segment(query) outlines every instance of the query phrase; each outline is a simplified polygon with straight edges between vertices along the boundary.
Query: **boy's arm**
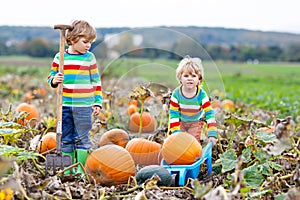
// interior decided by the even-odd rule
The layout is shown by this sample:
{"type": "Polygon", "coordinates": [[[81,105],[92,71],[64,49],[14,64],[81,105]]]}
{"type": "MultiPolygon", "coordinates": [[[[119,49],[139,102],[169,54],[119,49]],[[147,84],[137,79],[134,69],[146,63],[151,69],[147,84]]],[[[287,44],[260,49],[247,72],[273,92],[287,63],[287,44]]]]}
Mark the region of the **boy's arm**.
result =
{"type": "Polygon", "coordinates": [[[56,54],[52,62],[51,69],[49,74],[47,78],[47,83],[48,83],[50,87],[55,88],[59,85],[56,84],[56,85],[52,83],[54,77],[58,72],[59,63],[59,59],[58,54],[56,54]]]}
{"type": "Polygon", "coordinates": [[[178,100],[175,94],[173,93],[170,100],[169,118],[169,129],[168,133],[171,134],[175,133],[180,132],[180,116],[179,105],[178,100]]]}
{"type": "Polygon", "coordinates": [[[95,98],[94,106],[100,106],[98,107],[102,108],[102,101],[103,97],[102,96],[102,87],[101,80],[97,65],[96,59],[94,57],[90,70],[91,80],[94,90],[94,100],[95,98]]]}
{"type": "Polygon", "coordinates": [[[202,100],[202,106],[204,110],[208,128],[208,137],[213,137],[217,138],[217,130],[216,123],[214,115],[214,111],[212,107],[211,106],[209,99],[206,93],[203,90],[203,94],[204,96],[202,100]]]}
{"type": "Polygon", "coordinates": [[[55,88],[59,85],[56,84],[52,84],[54,83],[52,82],[54,77],[58,72],[58,68],[59,64],[54,62],[53,60],[52,65],[50,72],[50,73],[47,78],[47,81],[50,87],[55,88]]]}

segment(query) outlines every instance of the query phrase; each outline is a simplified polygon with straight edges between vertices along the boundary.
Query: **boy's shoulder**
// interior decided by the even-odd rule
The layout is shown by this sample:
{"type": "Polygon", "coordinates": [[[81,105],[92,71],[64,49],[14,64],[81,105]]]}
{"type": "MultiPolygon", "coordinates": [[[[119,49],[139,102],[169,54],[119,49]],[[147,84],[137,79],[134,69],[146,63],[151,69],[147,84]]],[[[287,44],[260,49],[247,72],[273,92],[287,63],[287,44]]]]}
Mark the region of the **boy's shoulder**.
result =
{"type": "Polygon", "coordinates": [[[178,96],[180,92],[180,87],[182,86],[177,86],[174,90],[173,88],[172,95],[174,96],[178,96]]]}
{"type": "Polygon", "coordinates": [[[180,87],[182,86],[177,86],[172,92],[172,93],[180,91],[180,87]]]}
{"type": "Polygon", "coordinates": [[[86,54],[90,56],[94,56],[94,55],[91,51],[87,51],[86,54]]]}
{"type": "Polygon", "coordinates": [[[93,53],[89,51],[88,51],[84,54],[80,54],[81,56],[86,57],[95,57],[93,53]]]}

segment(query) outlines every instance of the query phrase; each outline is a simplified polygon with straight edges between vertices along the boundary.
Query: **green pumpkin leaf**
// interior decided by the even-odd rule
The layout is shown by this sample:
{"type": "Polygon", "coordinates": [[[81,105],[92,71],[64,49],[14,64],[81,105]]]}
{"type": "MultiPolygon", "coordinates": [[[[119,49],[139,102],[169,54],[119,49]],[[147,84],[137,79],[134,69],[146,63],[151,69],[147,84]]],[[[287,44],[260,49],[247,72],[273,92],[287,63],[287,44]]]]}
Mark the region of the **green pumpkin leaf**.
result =
{"type": "Polygon", "coordinates": [[[282,171],[283,167],[282,169],[282,166],[274,162],[270,161],[269,164],[269,166],[273,169],[277,170],[278,171],[282,171]]]}
{"type": "Polygon", "coordinates": [[[0,129],[7,128],[19,129],[22,128],[23,130],[24,127],[20,124],[13,122],[9,121],[11,122],[6,122],[0,123],[0,129]]]}
{"type": "Polygon", "coordinates": [[[20,129],[7,128],[3,128],[1,129],[0,130],[0,135],[3,135],[1,136],[6,135],[12,135],[22,133],[26,131],[21,129],[19,130],[20,129]]]}
{"type": "Polygon", "coordinates": [[[271,133],[259,132],[255,132],[257,133],[254,133],[256,139],[257,139],[265,143],[271,143],[276,141],[276,139],[277,139],[275,134],[271,133]]]}
{"type": "Polygon", "coordinates": [[[256,165],[252,165],[247,168],[243,169],[244,177],[244,179],[247,185],[252,187],[256,188],[260,187],[264,180],[264,176],[262,174],[261,167],[256,165]]]}
{"type": "Polygon", "coordinates": [[[254,152],[254,155],[257,160],[259,160],[260,163],[264,163],[267,162],[270,156],[265,152],[265,151],[261,150],[257,152],[254,152]]]}
{"type": "Polygon", "coordinates": [[[262,173],[263,175],[272,176],[273,174],[272,170],[270,169],[272,168],[270,168],[268,163],[265,163],[261,165],[262,169],[262,173]]]}
{"type": "Polygon", "coordinates": [[[6,145],[0,145],[0,156],[7,158],[12,158],[17,160],[17,162],[18,162],[30,159],[36,159],[36,158],[41,156],[43,155],[34,152],[26,151],[22,148],[14,147],[6,145]]]}
{"type": "Polygon", "coordinates": [[[247,163],[251,161],[252,160],[251,157],[251,147],[248,147],[242,151],[242,154],[244,158],[243,163],[247,163]]]}
{"type": "Polygon", "coordinates": [[[230,149],[231,150],[228,150],[223,154],[220,155],[220,159],[217,161],[221,163],[222,167],[222,173],[229,171],[235,168],[236,164],[238,160],[237,161],[237,157],[234,150],[230,149]]]}

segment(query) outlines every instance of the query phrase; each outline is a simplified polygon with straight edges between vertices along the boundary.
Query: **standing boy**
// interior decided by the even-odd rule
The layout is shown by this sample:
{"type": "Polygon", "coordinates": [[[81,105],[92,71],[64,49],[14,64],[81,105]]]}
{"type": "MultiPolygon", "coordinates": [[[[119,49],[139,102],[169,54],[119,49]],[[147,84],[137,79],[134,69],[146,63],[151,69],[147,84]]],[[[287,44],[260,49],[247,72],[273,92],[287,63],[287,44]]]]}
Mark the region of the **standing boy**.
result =
{"type": "MultiPolygon", "coordinates": [[[[89,150],[92,146],[89,133],[92,126],[92,114],[97,115],[99,114],[102,106],[102,92],[100,76],[98,71],[97,64],[94,54],[89,51],[92,43],[96,38],[96,30],[88,22],[81,20],[77,20],[72,23],[73,29],[66,32],[66,41],[69,47],[65,50],[64,57],[64,63],[63,74],[58,72],[59,62],[59,53],[56,54],[53,60],[51,70],[48,79],[48,83],[52,88],[56,88],[59,84],[63,84],[62,107],[62,153],[72,156],[72,162],[79,162],[84,166],[87,158],[89,154],[89,150]]],[[[83,170],[79,166],[77,172],[84,174],[83,170]]]]}

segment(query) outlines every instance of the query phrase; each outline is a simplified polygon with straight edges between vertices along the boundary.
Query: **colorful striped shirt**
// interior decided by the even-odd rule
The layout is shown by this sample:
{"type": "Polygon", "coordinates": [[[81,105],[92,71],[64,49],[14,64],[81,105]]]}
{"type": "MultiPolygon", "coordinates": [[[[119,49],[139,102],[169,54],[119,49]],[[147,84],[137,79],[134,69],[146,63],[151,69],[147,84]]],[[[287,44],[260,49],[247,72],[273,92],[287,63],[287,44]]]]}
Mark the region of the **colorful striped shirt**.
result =
{"type": "MultiPolygon", "coordinates": [[[[62,102],[63,106],[82,107],[87,107],[96,105],[102,107],[102,89],[100,76],[98,71],[96,59],[93,53],[88,51],[87,53],[83,54],[70,54],[65,51],[64,58],[64,74],[63,89],[62,102]]],[[[58,72],[59,68],[59,58],[60,56],[58,52],[54,58],[52,64],[51,70],[47,80],[49,85],[52,87],[56,87],[51,84],[54,77],[58,72]]]]}
{"type": "Polygon", "coordinates": [[[214,115],[214,111],[210,104],[209,98],[205,91],[200,87],[198,87],[197,94],[191,98],[187,98],[182,94],[181,89],[181,85],[180,87],[175,88],[172,94],[170,101],[169,126],[169,130],[170,134],[180,132],[180,122],[196,122],[205,119],[207,123],[208,131],[208,137],[217,137],[217,132],[216,123],[214,115]]]}

